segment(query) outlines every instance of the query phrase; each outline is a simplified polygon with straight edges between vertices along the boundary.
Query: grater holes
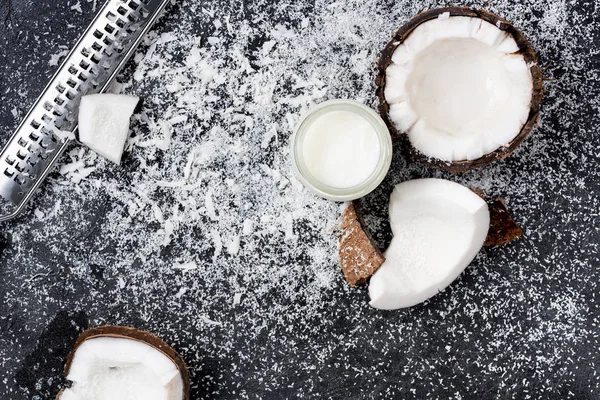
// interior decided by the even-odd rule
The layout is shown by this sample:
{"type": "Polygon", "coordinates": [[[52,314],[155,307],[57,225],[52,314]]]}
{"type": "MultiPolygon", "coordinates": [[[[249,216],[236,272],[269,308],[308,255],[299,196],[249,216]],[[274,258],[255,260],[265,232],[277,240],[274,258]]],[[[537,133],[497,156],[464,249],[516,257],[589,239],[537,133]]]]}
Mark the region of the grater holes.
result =
{"type": "Polygon", "coordinates": [[[107,24],[104,29],[107,33],[112,35],[115,30],[116,30],[112,25],[108,24],[107,24]]]}
{"type": "Polygon", "coordinates": [[[85,71],[90,67],[90,63],[85,60],[81,60],[79,64],[80,68],[81,68],[85,71]]]}
{"type": "Polygon", "coordinates": [[[29,135],[29,139],[32,141],[36,142],[40,137],[40,135],[39,135],[35,132],[31,132],[29,135]]]}
{"type": "Polygon", "coordinates": [[[120,15],[124,16],[126,15],[128,11],[125,7],[121,6],[119,6],[117,10],[117,11],[120,15]]]}
{"type": "Polygon", "coordinates": [[[61,97],[56,97],[54,100],[54,101],[57,105],[62,106],[64,103],[65,102],[64,99],[60,98],[61,97]]]}
{"type": "Polygon", "coordinates": [[[120,28],[124,28],[127,24],[123,19],[119,19],[114,23],[120,28]]]}
{"type": "Polygon", "coordinates": [[[14,166],[15,170],[20,173],[24,172],[25,168],[22,164],[18,163],[17,162],[14,166]]]}
{"type": "Polygon", "coordinates": [[[72,91],[68,91],[65,93],[65,97],[66,96],[68,100],[72,100],[76,97],[76,93],[72,91]]]}
{"type": "MultiPolygon", "coordinates": [[[[148,17],[150,13],[145,8],[141,8],[139,11],[140,14],[144,19],[148,17]]],[[[145,4],[147,4],[146,2],[145,4]]]]}
{"type": "Polygon", "coordinates": [[[36,120],[32,120],[30,124],[33,128],[37,130],[42,125],[36,120]]]}
{"type": "Polygon", "coordinates": [[[50,102],[46,101],[43,106],[46,111],[52,111],[54,107],[53,106],[50,102]]]}
{"type": "Polygon", "coordinates": [[[8,154],[5,159],[6,163],[10,165],[14,165],[15,161],[15,159],[11,158],[8,154]]]}
{"type": "Polygon", "coordinates": [[[20,149],[17,152],[16,156],[21,160],[25,160],[25,159],[27,156],[28,152],[24,150],[20,149]]]}
{"type": "Polygon", "coordinates": [[[133,0],[128,3],[129,8],[130,8],[135,11],[136,10],[141,6],[137,2],[133,0]]]}
{"type": "Polygon", "coordinates": [[[103,43],[108,46],[110,46],[113,42],[112,38],[106,37],[103,39],[103,43]]]}
{"type": "Polygon", "coordinates": [[[76,75],[78,73],[78,69],[74,66],[76,65],[72,65],[68,68],[68,72],[72,75],[76,75]]]}
{"type": "Polygon", "coordinates": [[[98,39],[102,39],[102,38],[104,35],[100,30],[96,29],[93,34],[93,36],[97,38],[98,39]]]}
{"type": "Polygon", "coordinates": [[[96,52],[100,52],[102,50],[103,46],[97,42],[94,42],[91,47],[96,52]]]}
{"type": "Polygon", "coordinates": [[[56,89],[59,93],[63,93],[66,89],[64,85],[60,84],[59,83],[56,87],[56,89]]]}
{"type": "Polygon", "coordinates": [[[83,82],[87,81],[88,77],[87,75],[82,72],[78,75],[78,78],[83,82]]]}
{"type": "Polygon", "coordinates": [[[49,115],[45,114],[42,116],[42,120],[43,122],[48,124],[52,122],[53,119],[49,116],[49,115]]]}
{"type": "Polygon", "coordinates": [[[90,80],[90,84],[91,86],[94,90],[98,88],[99,84],[100,83],[95,80],[95,79],[91,79],[93,80],[90,80]]]}
{"type": "Polygon", "coordinates": [[[81,50],[81,54],[85,57],[89,57],[89,56],[91,53],[90,49],[86,48],[84,48],[81,50]]]}
{"type": "Polygon", "coordinates": [[[132,13],[128,15],[127,18],[131,23],[135,23],[135,22],[139,21],[139,16],[138,18],[137,14],[132,13]]]}
{"type": "Polygon", "coordinates": [[[77,86],[77,82],[71,78],[69,78],[66,83],[68,83],[66,84],[72,88],[75,88],[77,86]]]}
{"type": "MultiPolygon", "coordinates": [[[[15,182],[19,185],[23,185],[25,183],[25,179],[24,177],[20,175],[16,175],[14,178],[15,182]]],[[[24,194],[22,193],[24,192],[19,192],[20,195],[24,194]]]]}
{"type": "Polygon", "coordinates": [[[90,61],[94,63],[94,64],[98,64],[100,62],[100,58],[95,54],[92,54],[90,58],[90,61]]]}
{"type": "Polygon", "coordinates": [[[117,17],[114,13],[109,11],[106,15],[106,17],[109,21],[113,22],[115,21],[117,17]]]}
{"type": "Polygon", "coordinates": [[[21,137],[18,139],[18,143],[21,147],[26,148],[29,143],[27,140],[21,137]]]}
{"type": "Polygon", "coordinates": [[[4,171],[4,175],[10,178],[13,178],[14,174],[15,173],[9,170],[10,169],[5,169],[4,171]]]}

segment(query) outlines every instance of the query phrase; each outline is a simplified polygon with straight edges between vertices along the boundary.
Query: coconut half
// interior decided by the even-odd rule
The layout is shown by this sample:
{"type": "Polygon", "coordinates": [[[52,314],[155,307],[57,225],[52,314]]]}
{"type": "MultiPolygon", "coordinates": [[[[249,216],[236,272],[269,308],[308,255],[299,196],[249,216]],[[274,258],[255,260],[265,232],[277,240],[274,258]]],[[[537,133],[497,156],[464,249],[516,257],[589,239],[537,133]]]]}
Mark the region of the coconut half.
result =
{"type": "Polygon", "coordinates": [[[120,164],[123,151],[129,133],[130,119],[139,101],[139,97],[117,94],[104,93],[82,96],[80,104],[78,122],[78,128],[79,140],[97,153],[116,164],[120,164]]]}
{"type": "Polygon", "coordinates": [[[69,355],[65,369],[65,375],[72,384],[70,388],[65,388],[57,395],[56,400],[113,400],[117,399],[138,400],[189,400],[190,392],[189,372],[183,359],[175,350],[158,337],[148,332],[129,327],[115,326],[105,326],[88,330],[79,336],[72,351],[69,355]]]}
{"type": "Polygon", "coordinates": [[[474,258],[484,244],[490,225],[490,215],[487,204],[483,199],[466,187],[450,181],[439,179],[418,179],[399,184],[394,189],[390,199],[389,211],[391,228],[394,236],[384,255],[386,260],[372,276],[369,285],[370,305],[379,309],[395,309],[408,307],[421,303],[444,289],[461,274],[474,258]]]}
{"type": "Polygon", "coordinates": [[[542,77],[535,53],[523,35],[507,21],[490,13],[462,7],[450,7],[430,11],[420,14],[400,29],[384,50],[379,61],[379,72],[377,80],[380,113],[394,136],[406,133],[416,156],[427,163],[450,171],[465,171],[507,156],[522,142],[537,120],[542,92],[542,77]]]}

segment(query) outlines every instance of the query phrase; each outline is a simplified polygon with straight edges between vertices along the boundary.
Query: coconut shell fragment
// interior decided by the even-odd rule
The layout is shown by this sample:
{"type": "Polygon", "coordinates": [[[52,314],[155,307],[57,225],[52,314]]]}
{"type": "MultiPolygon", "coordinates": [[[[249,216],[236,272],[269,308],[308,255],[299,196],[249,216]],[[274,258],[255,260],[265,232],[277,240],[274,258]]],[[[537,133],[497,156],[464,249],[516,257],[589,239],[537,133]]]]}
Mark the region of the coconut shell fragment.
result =
{"type": "Polygon", "coordinates": [[[519,133],[505,146],[472,160],[446,161],[426,156],[420,152],[409,143],[411,157],[416,161],[435,168],[453,172],[466,172],[472,169],[485,166],[493,162],[508,157],[523,142],[537,122],[543,93],[543,79],[542,72],[538,64],[537,55],[524,34],[506,20],[496,15],[483,10],[475,10],[468,7],[445,7],[422,12],[398,29],[390,41],[382,51],[377,63],[376,92],[379,101],[378,110],[389,129],[392,137],[398,137],[406,133],[397,128],[390,115],[390,105],[385,98],[386,76],[386,71],[392,62],[392,57],[396,49],[419,25],[444,15],[477,18],[486,21],[512,36],[519,48],[518,52],[529,66],[533,82],[532,95],[529,114],[519,133]]]}
{"type": "Polygon", "coordinates": [[[487,247],[492,247],[504,245],[523,237],[524,233],[522,228],[513,220],[509,213],[503,198],[499,197],[490,202],[488,199],[488,203],[490,214],[490,228],[484,244],[487,247]]]}
{"type": "Polygon", "coordinates": [[[339,243],[339,253],[342,269],[346,280],[354,287],[363,283],[382,265],[385,260],[383,255],[374,242],[367,230],[360,214],[357,202],[353,202],[345,211],[342,217],[342,222],[340,226],[339,243]]]}

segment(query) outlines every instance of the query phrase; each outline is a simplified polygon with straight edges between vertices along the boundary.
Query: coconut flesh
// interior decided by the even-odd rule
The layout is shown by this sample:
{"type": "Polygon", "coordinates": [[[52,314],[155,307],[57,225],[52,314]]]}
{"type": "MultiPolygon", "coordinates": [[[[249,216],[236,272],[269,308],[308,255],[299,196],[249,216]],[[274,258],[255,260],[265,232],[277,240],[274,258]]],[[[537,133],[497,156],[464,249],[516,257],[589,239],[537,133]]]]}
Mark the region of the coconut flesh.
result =
{"type": "Polygon", "coordinates": [[[512,36],[486,21],[475,17],[453,16],[445,13],[436,18],[425,22],[416,27],[395,50],[386,71],[384,97],[389,106],[389,116],[398,131],[407,133],[411,144],[420,152],[427,156],[450,162],[476,159],[507,145],[517,136],[528,119],[532,98],[533,80],[529,67],[512,36]]]}
{"type": "Polygon", "coordinates": [[[68,371],[67,379],[73,382],[72,386],[66,389],[58,396],[56,400],[183,400],[183,381],[180,373],[175,363],[163,353],[147,343],[131,339],[105,336],[87,339],[76,349],[68,371]]]}
{"type": "Polygon", "coordinates": [[[79,140],[100,155],[113,162],[119,164],[129,132],[130,119],[139,101],[139,97],[117,94],[104,93],[83,96],[80,103],[78,122],[79,140]]]}
{"type": "Polygon", "coordinates": [[[389,209],[390,223],[394,237],[384,255],[386,260],[371,278],[369,286],[370,305],[379,309],[395,309],[409,307],[421,303],[444,289],[461,274],[479,252],[486,238],[490,222],[490,216],[487,203],[469,189],[459,184],[441,179],[418,179],[399,184],[394,189],[390,199],[389,209]]]}

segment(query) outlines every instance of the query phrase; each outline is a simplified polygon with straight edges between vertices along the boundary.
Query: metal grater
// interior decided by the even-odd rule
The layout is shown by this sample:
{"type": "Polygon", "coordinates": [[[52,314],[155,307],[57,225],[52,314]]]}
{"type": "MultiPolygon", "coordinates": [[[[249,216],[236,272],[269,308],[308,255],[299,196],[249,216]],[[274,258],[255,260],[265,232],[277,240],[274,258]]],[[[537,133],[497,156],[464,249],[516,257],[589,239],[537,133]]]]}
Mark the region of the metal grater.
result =
{"type": "Polygon", "coordinates": [[[158,18],[169,0],[108,0],[96,17],[74,47],[0,154],[0,222],[14,218],[21,213],[39,186],[58,160],[71,141],[61,132],[74,132],[77,127],[77,118],[80,99],[83,95],[104,92],[108,89],[118,73],[133,53],[144,35],[158,18]]]}

